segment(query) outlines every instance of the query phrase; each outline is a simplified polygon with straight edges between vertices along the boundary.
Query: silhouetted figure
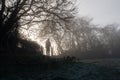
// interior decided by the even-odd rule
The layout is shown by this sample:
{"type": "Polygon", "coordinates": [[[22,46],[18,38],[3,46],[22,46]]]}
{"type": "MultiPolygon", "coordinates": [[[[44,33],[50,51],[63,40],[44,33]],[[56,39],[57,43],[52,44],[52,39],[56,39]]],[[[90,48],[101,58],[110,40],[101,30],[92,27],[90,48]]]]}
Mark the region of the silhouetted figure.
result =
{"type": "Polygon", "coordinates": [[[51,45],[49,38],[46,42],[46,47],[45,45],[46,49],[46,55],[50,55],[50,51],[51,45]]]}

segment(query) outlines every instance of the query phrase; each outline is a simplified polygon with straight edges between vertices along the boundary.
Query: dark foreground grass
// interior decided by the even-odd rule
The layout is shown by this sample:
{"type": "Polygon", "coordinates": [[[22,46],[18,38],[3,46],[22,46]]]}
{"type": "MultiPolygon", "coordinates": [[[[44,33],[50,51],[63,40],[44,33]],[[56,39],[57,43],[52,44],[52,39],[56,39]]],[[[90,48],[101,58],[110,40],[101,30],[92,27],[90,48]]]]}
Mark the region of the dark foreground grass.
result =
{"type": "Polygon", "coordinates": [[[58,62],[51,62],[51,65],[50,62],[48,66],[48,63],[44,64],[18,64],[20,65],[16,64],[12,64],[14,65],[9,64],[0,66],[0,73],[1,75],[0,80],[120,80],[120,70],[116,68],[112,67],[98,65],[90,63],[76,62],[62,62],[64,61],[60,62],[58,59],[58,62]]]}

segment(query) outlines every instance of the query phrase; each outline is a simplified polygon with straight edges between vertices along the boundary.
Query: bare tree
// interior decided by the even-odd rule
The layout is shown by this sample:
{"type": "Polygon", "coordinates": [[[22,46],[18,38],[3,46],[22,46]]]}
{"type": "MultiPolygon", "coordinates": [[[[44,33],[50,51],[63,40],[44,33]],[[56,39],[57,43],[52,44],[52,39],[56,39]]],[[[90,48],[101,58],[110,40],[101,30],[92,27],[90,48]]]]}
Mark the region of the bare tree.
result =
{"type": "MultiPolygon", "coordinates": [[[[60,28],[67,28],[63,25],[65,25],[65,22],[69,22],[69,20],[73,17],[73,13],[75,9],[73,6],[73,2],[69,0],[0,0],[0,39],[0,46],[4,46],[9,40],[8,39],[11,34],[14,34],[14,32],[18,33],[18,29],[20,28],[29,29],[30,26],[41,24],[41,21],[44,24],[48,22],[49,23],[50,21],[50,24],[59,25],[60,28]]],[[[55,26],[47,26],[42,30],[45,30],[46,28],[50,28],[53,30],[50,32],[53,32],[59,28],[55,26]]]]}

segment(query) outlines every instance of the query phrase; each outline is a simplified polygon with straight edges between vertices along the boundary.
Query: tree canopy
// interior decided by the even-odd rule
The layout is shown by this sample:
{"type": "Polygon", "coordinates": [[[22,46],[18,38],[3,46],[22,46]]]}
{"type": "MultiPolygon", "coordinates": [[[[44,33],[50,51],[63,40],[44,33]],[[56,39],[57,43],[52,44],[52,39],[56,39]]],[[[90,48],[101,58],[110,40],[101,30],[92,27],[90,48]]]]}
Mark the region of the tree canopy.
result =
{"type": "MultiPolygon", "coordinates": [[[[5,46],[5,47],[11,44],[11,46],[13,42],[15,47],[18,42],[19,32],[20,27],[21,28],[27,29],[34,25],[38,25],[42,23],[41,22],[45,24],[46,23],[54,24],[58,25],[62,28],[65,28],[65,26],[64,26],[66,22],[70,22],[68,21],[75,16],[73,16],[75,8],[73,6],[73,2],[69,0],[0,0],[0,39],[0,45],[1,47],[5,46]]],[[[48,27],[53,29],[57,29],[57,27],[55,26],[48,26],[48,27]]]]}

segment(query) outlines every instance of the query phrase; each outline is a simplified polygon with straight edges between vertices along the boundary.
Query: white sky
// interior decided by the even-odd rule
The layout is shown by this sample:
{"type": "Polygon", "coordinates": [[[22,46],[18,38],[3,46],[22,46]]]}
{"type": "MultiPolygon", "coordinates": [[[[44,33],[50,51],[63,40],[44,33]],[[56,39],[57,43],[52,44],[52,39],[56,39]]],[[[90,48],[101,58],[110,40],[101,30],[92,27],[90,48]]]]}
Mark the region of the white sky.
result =
{"type": "Polygon", "coordinates": [[[104,25],[112,23],[116,23],[120,24],[120,0],[78,0],[79,2],[79,15],[82,16],[87,16],[91,18],[93,18],[93,23],[98,24],[104,25]]]}

